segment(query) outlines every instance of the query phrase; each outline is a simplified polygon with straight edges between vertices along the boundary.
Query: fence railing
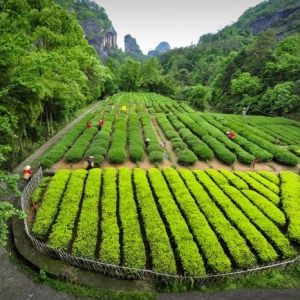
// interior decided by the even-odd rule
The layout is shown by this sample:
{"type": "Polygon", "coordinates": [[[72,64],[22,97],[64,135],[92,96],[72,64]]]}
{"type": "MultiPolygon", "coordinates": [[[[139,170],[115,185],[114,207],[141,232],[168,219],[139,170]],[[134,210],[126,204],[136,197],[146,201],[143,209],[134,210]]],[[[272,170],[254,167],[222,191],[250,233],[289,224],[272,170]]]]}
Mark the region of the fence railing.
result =
{"type": "MultiPolygon", "coordinates": [[[[279,269],[284,269],[300,262],[300,255],[292,259],[276,262],[272,264],[256,266],[256,267],[249,269],[236,270],[230,273],[218,274],[212,274],[205,276],[193,277],[186,275],[176,275],[159,273],[149,270],[126,267],[104,263],[100,261],[80,257],[76,257],[64,251],[52,249],[46,244],[31,236],[26,218],[24,221],[24,228],[27,235],[36,250],[46,255],[70,264],[70,265],[87,270],[122,279],[131,279],[133,278],[146,280],[147,279],[153,279],[158,281],[165,280],[171,281],[175,280],[181,283],[190,282],[192,279],[194,283],[205,283],[223,280],[229,277],[257,273],[264,270],[279,269]]],[[[38,187],[39,183],[43,177],[43,172],[41,167],[34,175],[29,183],[25,187],[21,196],[21,206],[23,212],[27,213],[30,203],[31,196],[35,189],[38,187]]]]}

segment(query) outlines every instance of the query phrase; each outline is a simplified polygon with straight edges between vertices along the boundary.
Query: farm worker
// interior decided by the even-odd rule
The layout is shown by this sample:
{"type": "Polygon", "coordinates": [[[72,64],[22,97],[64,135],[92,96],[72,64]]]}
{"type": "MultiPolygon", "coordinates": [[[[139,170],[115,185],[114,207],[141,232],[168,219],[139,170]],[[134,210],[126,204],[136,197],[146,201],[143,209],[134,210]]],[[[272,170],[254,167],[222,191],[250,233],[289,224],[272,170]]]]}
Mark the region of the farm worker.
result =
{"type": "Polygon", "coordinates": [[[226,132],[227,137],[232,140],[235,136],[234,132],[232,131],[228,132],[226,132]]]}
{"type": "Polygon", "coordinates": [[[161,140],[160,142],[160,146],[163,148],[164,148],[164,144],[161,140]]]}
{"type": "Polygon", "coordinates": [[[259,158],[256,157],[253,162],[252,168],[254,169],[256,163],[259,162],[259,158]]]}
{"type": "Polygon", "coordinates": [[[98,129],[99,130],[101,130],[104,124],[104,120],[103,122],[102,118],[99,122],[98,129]]]}
{"type": "Polygon", "coordinates": [[[87,122],[87,128],[91,128],[91,122],[87,122]]]}
{"type": "Polygon", "coordinates": [[[146,146],[148,146],[150,141],[150,139],[148,138],[146,138],[145,143],[146,146]]]}
{"type": "Polygon", "coordinates": [[[31,179],[32,177],[32,171],[30,166],[28,165],[26,166],[25,167],[23,173],[23,179],[25,179],[28,183],[31,179]]]}
{"type": "Polygon", "coordinates": [[[275,145],[281,144],[280,143],[280,139],[278,138],[277,137],[275,141],[275,145]]]}
{"type": "Polygon", "coordinates": [[[94,157],[93,156],[89,156],[87,160],[88,165],[87,166],[86,170],[89,170],[93,168],[94,167],[94,163],[93,159],[94,157]]]}

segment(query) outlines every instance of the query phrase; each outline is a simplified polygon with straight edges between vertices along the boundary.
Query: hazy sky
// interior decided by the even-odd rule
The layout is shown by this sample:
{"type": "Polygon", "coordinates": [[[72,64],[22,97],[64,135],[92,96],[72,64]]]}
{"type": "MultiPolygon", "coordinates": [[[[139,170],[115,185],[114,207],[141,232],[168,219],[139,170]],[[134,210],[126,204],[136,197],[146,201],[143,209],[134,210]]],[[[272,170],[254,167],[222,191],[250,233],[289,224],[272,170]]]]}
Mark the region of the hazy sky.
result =
{"type": "Polygon", "coordinates": [[[226,26],[236,21],[248,8],[253,7],[265,0],[206,0],[208,1],[194,0],[177,1],[171,0],[153,0],[149,1],[139,0],[127,0],[123,1],[117,0],[93,0],[100,6],[104,8],[116,31],[118,37],[117,41],[118,47],[124,49],[124,36],[129,33],[137,42],[144,54],[147,54],[149,50],[153,50],[160,42],[165,41],[169,43],[172,48],[185,47],[198,42],[200,36],[206,33],[214,33],[226,26]]]}

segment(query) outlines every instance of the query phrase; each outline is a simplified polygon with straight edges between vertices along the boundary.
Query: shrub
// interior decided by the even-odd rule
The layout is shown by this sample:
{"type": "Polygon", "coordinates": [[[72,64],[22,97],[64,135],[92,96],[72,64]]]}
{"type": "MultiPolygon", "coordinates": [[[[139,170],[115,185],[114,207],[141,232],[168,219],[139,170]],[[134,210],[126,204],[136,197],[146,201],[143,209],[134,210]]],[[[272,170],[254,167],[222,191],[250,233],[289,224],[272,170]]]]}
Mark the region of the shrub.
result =
{"type": "Polygon", "coordinates": [[[154,151],[161,152],[163,152],[163,150],[160,145],[155,143],[156,144],[150,144],[147,148],[147,152],[150,153],[154,151]]]}
{"type": "Polygon", "coordinates": [[[137,162],[141,162],[143,160],[144,156],[145,152],[144,154],[144,149],[143,147],[139,145],[134,145],[136,146],[131,146],[130,149],[130,157],[131,161],[136,163],[137,162]]]}
{"type": "Polygon", "coordinates": [[[192,165],[196,163],[198,159],[196,155],[190,150],[187,149],[180,152],[179,151],[178,158],[178,163],[182,165],[192,165]]]}
{"type": "Polygon", "coordinates": [[[173,141],[172,146],[175,151],[179,150],[181,151],[187,148],[187,147],[186,143],[179,141],[178,142],[174,142],[173,141]]]}
{"type": "Polygon", "coordinates": [[[96,165],[100,167],[102,163],[103,163],[105,159],[103,155],[99,154],[95,154],[94,157],[94,161],[96,165]]]}
{"type": "Polygon", "coordinates": [[[164,160],[164,156],[163,152],[159,151],[152,151],[149,155],[149,159],[151,163],[155,163],[156,162],[160,163],[164,160]]]}
{"type": "Polygon", "coordinates": [[[173,138],[178,137],[178,133],[174,130],[166,130],[164,133],[168,140],[169,140],[173,138]]]}
{"type": "Polygon", "coordinates": [[[117,164],[124,163],[126,159],[126,152],[124,148],[114,147],[116,148],[111,148],[111,150],[109,152],[108,159],[110,163],[117,164]]]}

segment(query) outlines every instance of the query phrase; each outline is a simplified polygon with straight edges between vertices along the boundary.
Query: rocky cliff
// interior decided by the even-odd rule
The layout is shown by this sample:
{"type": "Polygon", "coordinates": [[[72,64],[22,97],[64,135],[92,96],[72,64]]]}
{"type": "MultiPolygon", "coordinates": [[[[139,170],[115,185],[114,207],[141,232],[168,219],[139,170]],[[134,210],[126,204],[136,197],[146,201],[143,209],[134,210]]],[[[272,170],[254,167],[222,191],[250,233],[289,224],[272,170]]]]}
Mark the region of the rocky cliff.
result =
{"type": "Polygon", "coordinates": [[[260,34],[263,31],[269,28],[276,28],[278,40],[285,36],[290,35],[296,32],[299,32],[300,24],[300,5],[298,7],[280,10],[257,19],[253,21],[245,26],[246,27],[250,28],[253,34],[256,35],[260,34]]]}
{"type": "Polygon", "coordinates": [[[104,8],[99,6],[97,3],[91,0],[54,0],[59,4],[71,13],[71,12],[76,14],[76,18],[83,29],[85,36],[89,43],[89,44],[93,46],[98,54],[102,62],[105,62],[109,52],[109,49],[113,47],[117,47],[117,33],[113,27],[112,24],[107,15],[104,8]]]}
{"type": "Polygon", "coordinates": [[[138,44],[137,43],[135,38],[134,38],[129,34],[128,34],[124,36],[125,53],[140,54],[142,54],[142,52],[138,44]]]}
{"type": "Polygon", "coordinates": [[[107,29],[99,25],[100,20],[96,19],[87,19],[89,20],[79,22],[82,27],[84,31],[89,44],[93,46],[97,52],[102,62],[105,62],[108,56],[109,49],[112,47],[117,47],[117,33],[113,27],[107,29]]]}

